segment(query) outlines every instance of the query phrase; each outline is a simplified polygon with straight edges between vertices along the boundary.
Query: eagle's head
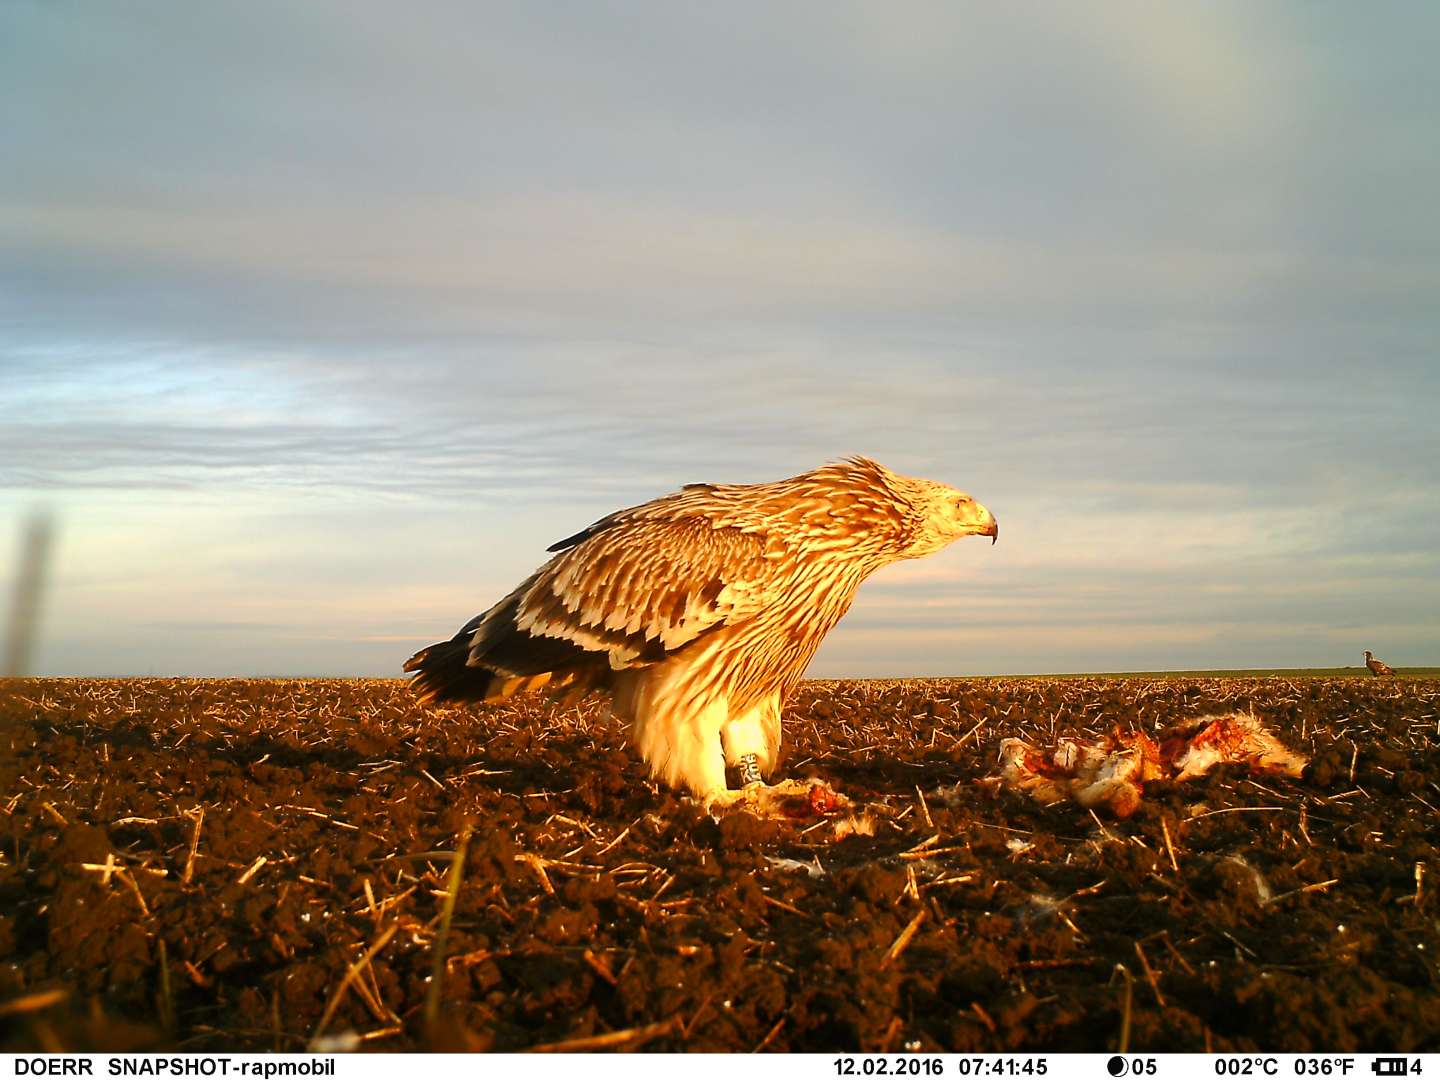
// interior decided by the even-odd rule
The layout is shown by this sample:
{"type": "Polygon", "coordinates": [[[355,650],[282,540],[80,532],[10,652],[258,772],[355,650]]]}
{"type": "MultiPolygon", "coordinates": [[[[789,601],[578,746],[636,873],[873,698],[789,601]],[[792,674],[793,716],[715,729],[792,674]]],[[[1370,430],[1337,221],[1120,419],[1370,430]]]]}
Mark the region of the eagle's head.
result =
{"type": "Polygon", "coordinates": [[[989,510],[968,494],[944,484],[922,480],[912,480],[911,504],[914,509],[909,543],[901,554],[901,558],[919,558],[935,553],[961,537],[978,535],[991,537],[993,544],[998,537],[998,523],[989,510]]]}

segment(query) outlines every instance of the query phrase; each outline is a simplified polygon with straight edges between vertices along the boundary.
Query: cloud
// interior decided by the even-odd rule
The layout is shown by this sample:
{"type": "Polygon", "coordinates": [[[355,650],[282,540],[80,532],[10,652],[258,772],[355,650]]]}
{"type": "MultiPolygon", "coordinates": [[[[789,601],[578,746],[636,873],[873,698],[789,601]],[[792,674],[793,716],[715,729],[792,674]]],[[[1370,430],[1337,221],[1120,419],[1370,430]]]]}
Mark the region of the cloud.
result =
{"type": "Polygon", "coordinates": [[[402,645],[445,634],[528,572],[546,544],[602,514],[694,480],[769,480],[854,451],[969,488],[1006,522],[1001,545],[891,569],[874,579],[817,663],[825,671],[1010,670],[1318,657],[1370,647],[1403,664],[1433,652],[1437,434],[1440,144],[1428,137],[1436,77],[1426,44],[1432,12],[1386,21],[1341,8],[913,4],[582,8],[431,3],[400,19],[380,3],[262,4],[245,9],[10,4],[0,16],[0,117],[12,163],[0,176],[0,522],[43,498],[65,515],[49,670],[392,671],[402,645]]]}

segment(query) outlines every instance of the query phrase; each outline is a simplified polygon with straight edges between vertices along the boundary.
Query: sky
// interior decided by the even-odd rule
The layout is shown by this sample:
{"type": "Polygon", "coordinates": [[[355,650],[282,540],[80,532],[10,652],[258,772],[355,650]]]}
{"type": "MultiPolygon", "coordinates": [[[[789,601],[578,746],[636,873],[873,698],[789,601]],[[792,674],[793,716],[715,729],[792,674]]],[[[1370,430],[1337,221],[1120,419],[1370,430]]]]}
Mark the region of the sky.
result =
{"type": "Polygon", "coordinates": [[[1440,664],[1440,143],[1435,131],[1440,7],[1299,3],[534,3],[99,3],[10,0],[0,23],[0,574],[12,573],[28,515],[49,511],[58,529],[35,669],[65,675],[394,675],[413,649],[449,636],[543,561],[545,547],[606,513],[691,483],[775,480],[854,453],[970,491],[1004,523],[999,544],[973,540],[875,574],[811,666],[812,675],[883,676],[1358,664],[1368,648],[1396,666],[1440,664]]]}

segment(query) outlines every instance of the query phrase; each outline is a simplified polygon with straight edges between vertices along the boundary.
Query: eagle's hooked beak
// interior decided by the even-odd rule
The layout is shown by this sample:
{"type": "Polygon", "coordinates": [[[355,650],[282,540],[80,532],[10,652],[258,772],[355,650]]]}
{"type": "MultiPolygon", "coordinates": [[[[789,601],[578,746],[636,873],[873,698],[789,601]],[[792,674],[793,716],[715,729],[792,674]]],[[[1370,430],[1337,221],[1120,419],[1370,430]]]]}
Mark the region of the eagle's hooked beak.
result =
{"type": "Polygon", "coordinates": [[[983,514],[980,527],[975,535],[989,535],[992,539],[992,547],[998,539],[998,522],[987,508],[980,507],[983,514]]]}

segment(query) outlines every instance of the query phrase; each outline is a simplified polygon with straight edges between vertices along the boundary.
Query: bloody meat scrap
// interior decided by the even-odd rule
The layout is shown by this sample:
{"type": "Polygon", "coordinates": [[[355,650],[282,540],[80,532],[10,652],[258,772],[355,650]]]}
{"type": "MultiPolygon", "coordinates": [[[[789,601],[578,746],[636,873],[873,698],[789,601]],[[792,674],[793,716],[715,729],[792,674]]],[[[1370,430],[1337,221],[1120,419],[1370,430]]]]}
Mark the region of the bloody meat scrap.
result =
{"type": "Polygon", "coordinates": [[[1123,819],[1139,808],[1145,781],[1159,779],[1187,780],[1202,775],[1218,764],[1239,764],[1257,772],[1299,777],[1309,759],[1288,749],[1275,738],[1254,713],[1235,713],[1202,717],[1166,730],[1155,741],[1142,732],[1116,732],[1090,741],[1067,735],[1047,753],[1018,738],[1005,739],[1001,744],[999,785],[1026,792],[1046,805],[1073,800],[1088,809],[1105,809],[1123,819]]]}

